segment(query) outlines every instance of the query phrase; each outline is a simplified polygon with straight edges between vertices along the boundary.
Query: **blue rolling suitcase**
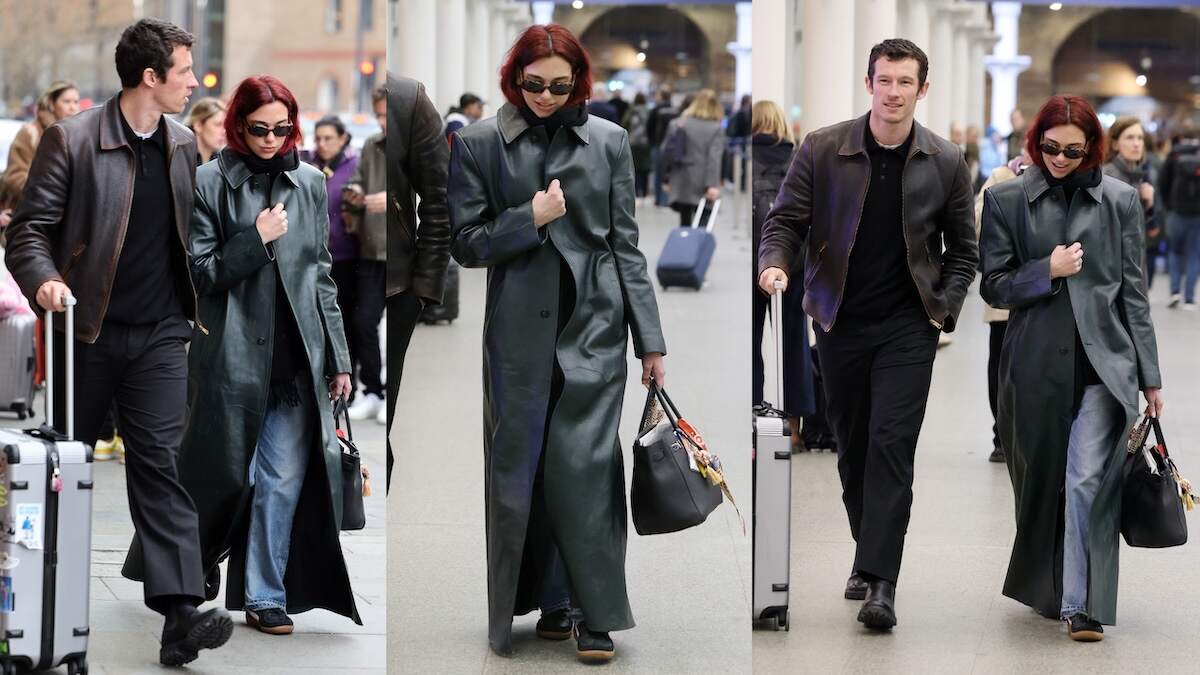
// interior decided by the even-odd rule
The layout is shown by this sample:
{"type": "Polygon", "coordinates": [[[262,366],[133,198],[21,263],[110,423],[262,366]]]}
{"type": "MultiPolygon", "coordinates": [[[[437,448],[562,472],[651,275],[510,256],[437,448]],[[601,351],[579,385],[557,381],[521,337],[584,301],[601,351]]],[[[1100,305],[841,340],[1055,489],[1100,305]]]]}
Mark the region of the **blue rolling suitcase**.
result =
{"type": "Polygon", "coordinates": [[[699,290],[702,286],[715,249],[716,243],[712,230],[720,205],[720,199],[714,200],[707,224],[703,229],[699,226],[705,210],[706,200],[702,198],[697,208],[690,228],[673,228],[659,256],[656,268],[656,275],[660,284],[665,289],[674,286],[690,287],[699,290]]]}

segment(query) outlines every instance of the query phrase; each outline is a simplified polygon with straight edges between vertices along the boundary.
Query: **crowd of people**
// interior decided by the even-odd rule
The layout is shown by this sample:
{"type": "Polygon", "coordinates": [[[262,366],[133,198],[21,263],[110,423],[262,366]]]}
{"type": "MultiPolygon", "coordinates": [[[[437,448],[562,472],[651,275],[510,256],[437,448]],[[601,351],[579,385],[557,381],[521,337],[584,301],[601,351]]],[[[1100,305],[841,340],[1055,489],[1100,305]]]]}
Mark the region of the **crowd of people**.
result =
{"type": "MultiPolygon", "coordinates": [[[[122,573],[144,584],[145,604],[164,616],[160,662],[179,666],[226,642],[233,632],[229,610],[244,610],[247,624],[273,636],[293,632],[292,614],[322,607],[361,624],[338,534],[343,526],[343,459],[335,428],[335,414],[387,423],[379,331],[387,286],[387,87],[373,91],[374,113],[381,129],[354,152],[344,121],[332,114],[315,123],[313,151],[302,150],[301,108],[288,86],[271,74],[244,78],[226,100],[206,97],[187,104],[198,84],[192,69],[193,35],[168,22],[144,18],[122,32],[115,59],[122,90],[102,104],[81,111],[78,85],[55,81],[38,100],[33,121],[19,130],[0,181],[0,227],[4,227],[4,265],[32,308],[60,313],[75,302],[75,437],[95,447],[94,460],[118,459],[124,465],[135,534],[122,573]],[[224,607],[199,607],[220,595],[223,560],[228,560],[224,607]]],[[[55,430],[65,430],[65,368],[54,368],[55,430]]],[[[65,340],[57,340],[50,358],[63,364],[65,340]]]]}

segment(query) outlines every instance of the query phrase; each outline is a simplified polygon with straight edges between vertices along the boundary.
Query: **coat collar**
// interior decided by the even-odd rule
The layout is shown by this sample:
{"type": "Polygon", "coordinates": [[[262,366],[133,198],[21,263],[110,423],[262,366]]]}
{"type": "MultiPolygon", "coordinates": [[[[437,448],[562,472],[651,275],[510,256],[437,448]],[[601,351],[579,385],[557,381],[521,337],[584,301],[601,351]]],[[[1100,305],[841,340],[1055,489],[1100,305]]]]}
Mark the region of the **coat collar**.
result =
{"type": "MultiPolygon", "coordinates": [[[[241,160],[236,151],[227,147],[218,153],[218,160],[221,173],[231,188],[237,189],[253,175],[245,163],[241,160]]],[[[282,173],[294,187],[299,187],[299,180],[298,173],[303,163],[302,162],[295,168],[282,173]]]]}
{"type": "MultiPolygon", "coordinates": [[[[119,102],[121,94],[117,93],[102,105],[100,120],[100,144],[102,150],[111,150],[123,147],[130,147],[123,130],[122,120],[119,102]]],[[[166,130],[166,140],[168,157],[173,156],[173,151],[180,146],[193,143],[194,135],[184,127],[165,116],[162,122],[166,130]]]]}
{"type": "MultiPolygon", "coordinates": [[[[866,153],[865,142],[870,113],[869,112],[852,121],[848,128],[848,136],[843,137],[842,143],[839,149],[839,156],[849,156],[866,153]]],[[[941,150],[933,133],[914,120],[913,124],[914,128],[912,144],[908,156],[911,157],[918,151],[930,156],[939,154],[941,150]]]]}
{"type": "MultiPolygon", "coordinates": [[[[1032,203],[1051,189],[1041,168],[1035,165],[1027,166],[1021,175],[1022,183],[1028,202],[1032,203]]],[[[1096,185],[1083,188],[1083,192],[1087,194],[1097,203],[1102,202],[1103,186],[1103,174],[1100,182],[1096,185]]]]}
{"type": "MultiPolygon", "coordinates": [[[[506,101],[501,107],[497,115],[498,126],[502,137],[506,145],[511,144],[525,132],[531,128],[519,111],[517,107],[506,101]]],[[[575,126],[564,126],[569,129],[585,144],[589,144],[589,136],[588,129],[590,124],[590,120],[581,125],[575,126]]]]}

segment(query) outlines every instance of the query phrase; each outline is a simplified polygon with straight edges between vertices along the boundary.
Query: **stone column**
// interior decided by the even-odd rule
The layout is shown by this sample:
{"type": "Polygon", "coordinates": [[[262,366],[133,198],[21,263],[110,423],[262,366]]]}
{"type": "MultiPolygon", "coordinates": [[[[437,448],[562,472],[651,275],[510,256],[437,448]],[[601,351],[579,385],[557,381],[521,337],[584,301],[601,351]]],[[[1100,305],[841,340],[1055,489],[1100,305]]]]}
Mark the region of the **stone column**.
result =
{"type": "Polygon", "coordinates": [[[488,93],[495,84],[496,74],[491,67],[492,53],[498,49],[492,47],[490,31],[490,0],[472,0],[468,10],[468,25],[467,34],[471,36],[472,49],[467,50],[467,90],[485,99],[488,109],[494,109],[497,102],[489,97],[488,93]]]}
{"type": "Polygon", "coordinates": [[[737,2],[735,6],[737,17],[737,41],[728,43],[727,49],[735,58],[735,102],[740,101],[741,95],[752,93],[752,80],[753,76],[752,61],[752,49],[751,45],[753,21],[753,6],[751,2],[737,2]]]}
{"type": "Polygon", "coordinates": [[[438,31],[438,44],[446,47],[436,51],[437,88],[438,98],[433,99],[440,112],[446,110],[452,105],[457,105],[458,100],[466,88],[466,55],[468,50],[454,47],[454,45],[464,45],[467,41],[466,0],[439,0],[437,25],[438,31]]]}
{"type": "Polygon", "coordinates": [[[802,44],[803,73],[802,92],[802,128],[805,133],[855,117],[854,90],[863,86],[863,76],[854,72],[854,40],[849,38],[855,34],[855,3],[847,0],[804,0],[802,11],[802,25],[804,29],[802,44]]]}
{"type": "Polygon", "coordinates": [[[752,3],[753,19],[752,28],[758,67],[753,69],[752,76],[753,95],[755,100],[770,100],[777,103],[787,111],[788,93],[792,84],[786,74],[792,51],[791,24],[786,20],[787,6],[793,0],[756,0],[752,3]]]}
{"type": "Polygon", "coordinates": [[[853,110],[855,116],[866,113],[870,108],[870,96],[866,90],[865,83],[869,54],[872,47],[885,39],[895,37],[897,33],[897,13],[896,0],[854,0],[855,31],[854,36],[854,87],[853,110]]]}
{"type": "Polygon", "coordinates": [[[978,126],[982,132],[988,125],[986,113],[986,68],[984,64],[984,57],[999,38],[991,31],[990,27],[985,24],[978,27],[972,37],[970,48],[970,58],[968,118],[968,123],[978,126]]]}
{"type": "Polygon", "coordinates": [[[437,0],[405,0],[398,4],[398,23],[400,36],[399,41],[401,48],[398,69],[398,74],[416,79],[424,83],[427,94],[432,101],[439,101],[436,60],[432,55],[438,55],[438,23],[437,0]]]}
{"type": "Polygon", "coordinates": [[[969,81],[969,43],[971,30],[964,12],[960,9],[956,14],[952,24],[953,39],[952,44],[952,66],[951,75],[952,79],[951,104],[949,121],[952,125],[957,123],[965,127],[967,118],[969,81]]]}
{"type": "Polygon", "coordinates": [[[508,50],[512,45],[514,39],[509,30],[509,20],[503,4],[493,2],[490,15],[490,36],[489,71],[494,75],[491,79],[487,95],[480,94],[490,102],[490,114],[495,114],[505,101],[499,85],[499,71],[508,50]]]}
{"type": "MultiPolygon", "coordinates": [[[[924,51],[928,58],[931,49],[930,40],[930,10],[927,0],[907,0],[900,11],[904,19],[904,25],[903,32],[897,37],[902,37],[911,41],[924,51]]],[[[915,119],[923,125],[928,125],[930,103],[928,99],[918,102],[915,113],[915,119]]]]}
{"type": "MultiPolygon", "coordinates": [[[[983,59],[992,81],[990,122],[1002,135],[1008,135],[1012,131],[1010,115],[1017,103],[1017,77],[1031,65],[1031,58],[1026,55],[1018,55],[1019,19],[1021,8],[1021,2],[991,2],[994,31],[999,37],[991,55],[983,59]]],[[[1032,111],[1026,111],[1027,120],[1032,111]]]]}
{"type": "Polygon", "coordinates": [[[553,23],[553,16],[556,3],[552,1],[538,0],[530,3],[533,17],[532,24],[548,24],[553,23]]]}

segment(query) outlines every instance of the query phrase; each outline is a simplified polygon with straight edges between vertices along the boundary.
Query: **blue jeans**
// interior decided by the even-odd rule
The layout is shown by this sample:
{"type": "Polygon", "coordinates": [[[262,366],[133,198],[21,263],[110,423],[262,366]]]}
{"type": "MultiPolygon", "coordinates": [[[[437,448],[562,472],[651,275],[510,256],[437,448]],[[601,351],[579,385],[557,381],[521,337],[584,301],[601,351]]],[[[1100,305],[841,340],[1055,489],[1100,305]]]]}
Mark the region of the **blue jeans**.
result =
{"type": "Polygon", "coordinates": [[[1080,408],[1072,423],[1067,452],[1064,547],[1063,552],[1063,591],[1060,616],[1067,618],[1087,608],[1089,568],[1088,533],[1091,510],[1110,460],[1124,430],[1125,417],[1123,408],[1104,385],[1092,385],[1085,388],[1080,408]]]}
{"type": "Polygon", "coordinates": [[[283,580],[287,567],[293,521],[305,476],[311,447],[316,412],[311,389],[305,391],[301,382],[300,405],[293,407],[277,402],[271,397],[249,470],[250,480],[254,490],[247,547],[245,605],[248,610],[286,609],[287,601],[283,580]]]}
{"type": "Polygon", "coordinates": [[[1182,215],[1171,211],[1168,217],[1167,229],[1169,238],[1169,261],[1170,289],[1171,295],[1183,293],[1185,303],[1195,302],[1195,292],[1200,273],[1200,216],[1182,215]],[[1182,284],[1186,273],[1186,285],[1182,284]]]}

